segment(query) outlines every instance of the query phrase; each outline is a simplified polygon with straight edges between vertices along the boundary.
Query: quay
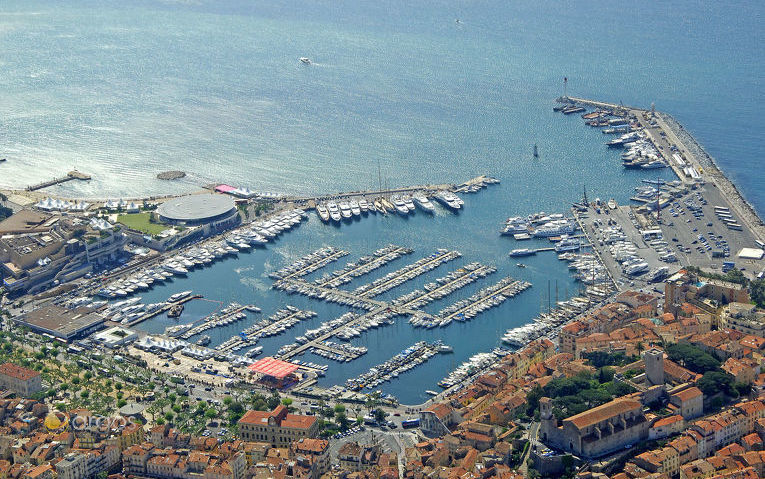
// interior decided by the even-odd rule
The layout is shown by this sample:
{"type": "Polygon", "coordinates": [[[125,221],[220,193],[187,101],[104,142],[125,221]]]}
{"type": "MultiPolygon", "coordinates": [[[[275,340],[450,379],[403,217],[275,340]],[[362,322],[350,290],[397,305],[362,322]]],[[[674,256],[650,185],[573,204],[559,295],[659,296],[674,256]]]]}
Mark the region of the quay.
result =
{"type": "Polygon", "coordinates": [[[320,202],[341,199],[346,199],[382,196],[386,196],[418,192],[435,193],[441,191],[454,191],[468,186],[482,187],[499,181],[486,175],[481,175],[459,184],[434,184],[409,186],[385,189],[368,190],[308,196],[288,196],[284,200],[299,203],[307,203],[310,208],[320,202]]]}
{"type": "Polygon", "coordinates": [[[127,326],[131,327],[136,325],[142,322],[157,316],[165,313],[170,310],[173,306],[180,305],[184,304],[192,300],[196,299],[200,299],[204,296],[197,294],[195,295],[191,295],[174,302],[169,302],[161,308],[146,314],[126,324],[127,326]]]}
{"type": "Polygon", "coordinates": [[[765,226],[756,212],[693,137],[669,115],[657,111],[574,97],[557,98],[558,103],[600,109],[602,116],[616,118],[607,122],[623,120],[640,140],[651,147],[657,158],[673,171],[679,182],[642,180],[656,188],[655,199],[644,195],[634,195],[632,200],[640,206],[628,205],[606,208],[605,204],[575,204],[572,210],[575,219],[587,238],[598,261],[605,266],[609,281],[618,289],[633,288],[657,289],[652,283],[661,279],[660,274],[669,274],[684,265],[694,265],[709,270],[720,270],[722,262],[731,262],[746,275],[754,276],[765,270],[765,260],[744,252],[762,250],[759,244],[765,237],[765,226]],[[630,255],[641,260],[640,269],[629,269],[624,262],[630,255]],[[721,216],[718,211],[725,211],[727,215],[721,216]]]}
{"type": "Polygon", "coordinates": [[[27,186],[26,191],[34,191],[70,181],[75,180],[87,181],[93,179],[90,175],[80,172],[76,170],[71,170],[73,171],[68,172],[66,176],[53,179],[39,183],[33,185],[27,186]]]}

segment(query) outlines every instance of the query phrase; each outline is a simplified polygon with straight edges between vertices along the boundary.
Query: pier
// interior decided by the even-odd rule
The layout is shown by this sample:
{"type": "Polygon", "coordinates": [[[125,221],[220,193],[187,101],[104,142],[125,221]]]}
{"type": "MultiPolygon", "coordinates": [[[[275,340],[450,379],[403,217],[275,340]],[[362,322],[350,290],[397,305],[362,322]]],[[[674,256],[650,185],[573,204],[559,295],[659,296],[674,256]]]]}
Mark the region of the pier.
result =
{"type": "Polygon", "coordinates": [[[152,318],[165,313],[170,310],[173,306],[180,305],[184,304],[192,300],[196,299],[200,299],[204,296],[198,294],[185,297],[175,302],[168,302],[166,305],[159,309],[146,314],[126,324],[127,326],[131,327],[152,318]]]}
{"type": "Polygon", "coordinates": [[[434,289],[425,292],[418,290],[403,296],[393,301],[393,304],[399,305],[404,308],[408,308],[417,309],[437,299],[440,299],[465,286],[485,277],[490,274],[496,272],[496,268],[492,266],[487,266],[474,263],[475,269],[460,268],[444,278],[440,278],[435,282],[442,285],[434,289]]]}
{"type": "Polygon", "coordinates": [[[270,274],[271,277],[277,279],[290,279],[304,276],[316,271],[346,255],[351,254],[347,251],[333,248],[323,248],[303,257],[299,260],[276,272],[270,274]]]}
{"type": "Polygon", "coordinates": [[[458,258],[462,255],[458,251],[439,250],[434,254],[389,274],[371,283],[358,287],[353,293],[366,298],[370,298],[376,296],[430,271],[441,264],[458,258]]]}
{"type": "Polygon", "coordinates": [[[292,306],[287,306],[287,309],[281,309],[267,318],[246,329],[239,335],[233,336],[215,348],[217,351],[228,353],[241,349],[248,346],[254,346],[257,342],[259,338],[273,336],[279,334],[296,325],[301,321],[315,317],[316,313],[312,311],[306,311],[300,310],[292,306]],[[248,339],[244,339],[243,335],[248,339]]]}
{"type": "Polygon", "coordinates": [[[255,305],[239,305],[234,303],[228,307],[221,313],[214,313],[192,323],[189,329],[181,334],[180,338],[187,340],[208,330],[220,326],[224,326],[246,318],[238,316],[245,311],[251,311],[255,310],[255,305]]]}
{"type": "Polygon", "coordinates": [[[32,185],[28,186],[25,191],[34,191],[70,181],[75,180],[87,181],[92,179],[90,175],[75,170],[68,172],[66,176],[53,179],[32,185]]]}
{"type": "Polygon", "coordinates": [[[391,245],[382,249],[381,254],[375,254],[374,258],[361,264],[356,263],[351,263],[341,270],[336,271],[332,273],[326,278],[321,278],[315,282],[320,286],[325,286],[336,287],[349,282],[354,278],[362,276],[379,268],[404,255],[410,254],[414,251],[412,249],[391,245]]]}

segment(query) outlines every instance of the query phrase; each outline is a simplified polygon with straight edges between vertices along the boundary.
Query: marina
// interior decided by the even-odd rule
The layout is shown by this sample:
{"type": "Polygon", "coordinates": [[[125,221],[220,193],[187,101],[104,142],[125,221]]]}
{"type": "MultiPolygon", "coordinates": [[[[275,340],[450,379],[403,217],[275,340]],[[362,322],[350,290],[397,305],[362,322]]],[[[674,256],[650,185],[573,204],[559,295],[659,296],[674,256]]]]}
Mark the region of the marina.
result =
{"type": "Polygon", "coordinates": [[[420,341],[402,351],[386,361],[369,369],[366,373],[346,381],[345,386],[348,390],[358,391],[365,389],[374,389],[383,383],[396,378],[400,375],[422,364],[440,352],[446,352],[451,351],[449,347],[440,342],[428,343],[424,341],[420,341]]]}
{"type": "Polygon", "coordinates": [[[259,339],[279,335],[301,322],[312,318],[316,316],[315,312],[301,310],[293,306],[288,305],[283,309],[245,329],[237,335],[233,336],[216,347],[215,349],[222,352],[230,352],[237,351],[246,347],[255,345],[259,339]]]}
{"type": "Polygon", "coordinates": [[[375,251],[370,255],[361,256],[358,261],[347,264],[344,268],[325,275],[313,282],[319,286],[336,288],[344,284],[351,282],[351,280],[373,271],[405,255],[411,254],[414,250],[393,245],[389,245],[375,251]]]}
{"type": "Polygon", "coordinates": [[[442,310],[435,316],[421,314],[413,316],[409,321],[414,327],[421,327],[429,329],[448,326],[453,320],[462,322],[471,320],[480,313],[491,308],[498,306],[508,299],[512,298],[530,287],[532,283],[517,280],[511,277],[506,277],[493,285],[482,289],[467,299],[461,300],[442,310]]]}
{"type": "Polygon", "coordinates": [[[344,256],[351,254],[347,251],[330,247],[325,247],[304,256],[298,260],[269,275],[272,278],[278,280],[285,280],[302,277],[318,270],[326,266],[344,256]]]}
{"type": "Polygon", "coordinates": [[[364,298],[371,298],[383,293],[430,271],[443,264],[461,257],[461,252],[439,248],[436,252],[409,265],[372,282],[368,284],[360,286],[353,291],[354,294],[364,298]]]}
{"type": "Polygon", "coordinates": [[[253,305],[248,305],[244,306],[236,303],[232,303],[219,311],[198,321],[184,325],[170,327],[166,330],[166,334],[171,337],[179,337],[182,339],[187,340],[194,336],[201,334],[214,328],[225,326],[244,320],[247,316],[245,311],[260,312],[260,309],[253,305]]]}

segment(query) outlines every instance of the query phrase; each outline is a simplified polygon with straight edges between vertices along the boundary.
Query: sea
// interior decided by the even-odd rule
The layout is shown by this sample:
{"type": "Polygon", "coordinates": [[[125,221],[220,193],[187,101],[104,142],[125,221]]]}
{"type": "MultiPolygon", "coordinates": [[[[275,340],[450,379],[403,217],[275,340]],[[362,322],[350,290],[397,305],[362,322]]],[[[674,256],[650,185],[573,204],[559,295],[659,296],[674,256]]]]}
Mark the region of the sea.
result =
{"type": "MultiPolygon", "coordinates": [[[[695,136],[758,211],[765,212],[765,177],[759,168],[765,151],[762,80],[765,76],[762,21],[765,5],[758,2],[691,2],[435,0],[418,1],[74,0],[68,2],[5,0],[0,5],[0,158],[0,186],[19,188],[77,169],[94,176],[90,182],[73,181],[45,191],[65,197],[128,198],[189,192],[219,182],[266,192],[308,194],[421,184],[458,183],[484,173],[502,181],[475,195],[464,195],[465,207],[458,215],[440,209],[434,217],[418,213],[409,218],[372,216],[338,227],[323,225],[316,216],[267,247],[223,261],[143,294],[143,302],[162,301],[175,292],[191,289],[206,299],[189,303],[180,322],[197,319],[228,303],[255,304],[264,310],[240,323],[209,331],[215,345],[287,304],[317,312],[319,316],[262,343],[267,356],[306,330],[346,313],[349,309],[275,291],[267,274],[322,246],[334,245],[352,254],[308,277],[312,279],[389,243],[413,248],[415,252],[345,286],[352,289],[442,248],[458,249],[464,256],[381,296],[391,300],[474,260],[498,266],[498,272],[424,308],[431,314],[509,275],[533,283],[531,289],[466,323],[430,330],[413,329],[402,317],[394,325],[368,331],[351,343],[370,348],[360,360],[340,364],[308,354],[301,359],[330,365],[321,385],[341,384],[420,340],[442,339],[455,353],[439,356],[379,387],[408,404],[422,403],[443,376],[472,355],[499,346],[503,331],[524,324],[550,305],[577,294],[580,286],[551,252],[523,259],[524,269],[506,255],[511,248],[548,245],[544,240],[519,244],[497,233],[507,217],[541,211],[561,212],[584,194],[626,203],[641,179],[671,178],[671,172],[623,170],[616,151],[605,148],[606,135],[584,125],[580,117],[552,112],[553,100],[564,93],[669,112],[695,136]],[[155,179],[158,172],[184,170],[188,177],[170,182],[155,179]]],[[[176,322],[161,316],[138,327],[157,334],[176,322]]]]}

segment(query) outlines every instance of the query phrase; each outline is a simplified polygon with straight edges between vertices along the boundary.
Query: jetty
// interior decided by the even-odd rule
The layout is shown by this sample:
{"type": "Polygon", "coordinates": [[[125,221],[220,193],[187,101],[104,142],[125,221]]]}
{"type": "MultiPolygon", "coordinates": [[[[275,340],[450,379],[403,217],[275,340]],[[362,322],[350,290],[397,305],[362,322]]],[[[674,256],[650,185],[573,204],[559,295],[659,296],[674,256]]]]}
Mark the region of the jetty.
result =
{"type": "Polygon", "coordinates": [[[26,191],[35,191],[52,186],[74,180],[88,181],[92,179],[90,175],[80,172],[76,170],[71,170],[73,171],[68,172],[66,176],[52,179],[38,183],[33,185],[27,186],[26,191]]]}
{"type": "Polygon", "coordinates": [[[174,302],[168,302],[160,308],[154,311],[148,313],[133,320],[126,324],[127,326],[131,327],[136,325],[142,322],[167,312],[174,306],[182,305],[192,300],[202,298],[203,296],[199,294],[194,294],[196,295],[191,295],[174,302]]]}

